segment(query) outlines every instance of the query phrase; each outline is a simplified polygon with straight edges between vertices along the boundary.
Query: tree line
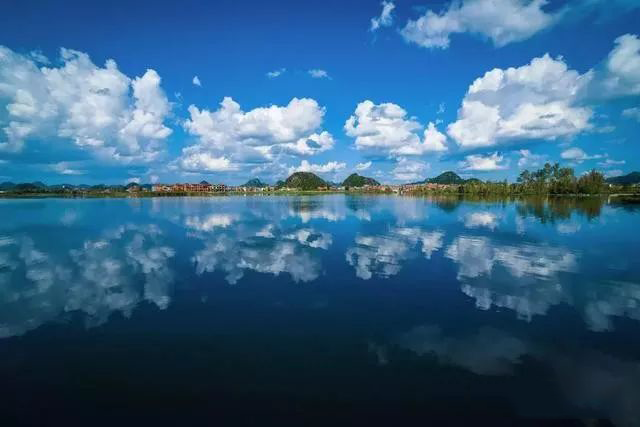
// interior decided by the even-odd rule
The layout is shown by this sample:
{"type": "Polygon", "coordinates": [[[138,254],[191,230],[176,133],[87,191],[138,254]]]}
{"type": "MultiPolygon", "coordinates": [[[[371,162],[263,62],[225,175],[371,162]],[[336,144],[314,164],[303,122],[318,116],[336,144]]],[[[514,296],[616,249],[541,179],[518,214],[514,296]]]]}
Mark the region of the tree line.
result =
{"type": "Polygon", "coordinates": [[[506,180],[497,182],[474,180],[469,180],[459,185],[451,185],[433,190],[427,188],[416,190],[421,191],[441,193],[458,193],[476,195],[523,195],[530,194],[534,195],[565,194],[585,194],[590,195],[607,193],[610,189],[602,173],[594,169],[576,178],[573,168],[567,167],[561,167],[558,163],[552,164],[546,163],[544,167],[535,171],[523,170],[518,177],[516,183],[510,183],[506,180]]]}

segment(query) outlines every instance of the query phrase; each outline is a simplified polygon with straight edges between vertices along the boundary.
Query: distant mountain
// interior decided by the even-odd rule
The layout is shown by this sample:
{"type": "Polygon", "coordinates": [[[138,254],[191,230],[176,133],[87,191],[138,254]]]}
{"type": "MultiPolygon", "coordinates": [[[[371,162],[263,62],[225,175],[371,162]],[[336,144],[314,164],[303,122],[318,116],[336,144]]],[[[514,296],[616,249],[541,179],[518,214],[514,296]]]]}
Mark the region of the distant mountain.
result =
{"type": "Polygon", "coordinates": [[[4,182],[0,184],[0,190],[5,191],[13,191],[30,192],[34,192],[48,189],[47,185],[39,181],[28,183],[22,183],[4,182]]]}
{"type": "Polygon", "coordinates": [[[612,184],[625,185],[635,184],[640,183],[640,172],[632,172],[626,175],[619,176],[606,179],[607,182],[612,184]]]}
{"type": "Polygon", "coordinates": [[[362,187],[366,185],[374,185],[376,186],[381,184],[374,179],[356,174],[358,173],[353,173],[343,181],[342,185],[346,187],[362,187]]]}
{"type": "Polygon", "coordinates": [[[289,188],[294,188],[302,190],[314,190],[323,187],[328,186],[326,182],[316,175],[310,172],[296,172],[289,176],[285,182],[285,186],[289,188]]]}
{"type": "Polygon", "coordinates": [[[19,183],[14,186],[11,190],[15,191],[24,192],[34,192],[39,191],[43,189],[40,185],[36,185],[36,183],[19,183]]]}
{"type": "Polygon", "coordinates": [[[476,178],[470,178],[466,180],[465,179],[465,184],[474,183],[482,183],[482,181],[480,179],[476,178]]]}
{"type": "Polygon", "coordinates": [[[267,184],[263,182],[259,179],[257,178],[253,178],[255,179],[251,179],[241,186],[242,187],[257,188],[261,188],[268,187],[268,184],[267,184]]]}
{"type": "Polygon", "coordinates": [[[423,184],[430,183],[437,184],[458,185],[463,184],[466,182],[479,182],[481,181],[475,178],[471,178],[466,181],[454,172],[452,171],[447,171],[434,178],[428,178],[422,181],[416,182],[411,184],[423,184]]]}
{"type": "Polygon", "coordinates": [[[4,191],[12,189],[16,186],[16,184],[12,182],[7,182],[9,181],[0,183],[0,190],[4,191]]]}
{"type": "Polygon", "coordinates": [[[440,184],[462,184],[466,181],[463,179],[453,171],[448,171],[441,174],[434,178],[428,180],[429,183],[440,184]]]}

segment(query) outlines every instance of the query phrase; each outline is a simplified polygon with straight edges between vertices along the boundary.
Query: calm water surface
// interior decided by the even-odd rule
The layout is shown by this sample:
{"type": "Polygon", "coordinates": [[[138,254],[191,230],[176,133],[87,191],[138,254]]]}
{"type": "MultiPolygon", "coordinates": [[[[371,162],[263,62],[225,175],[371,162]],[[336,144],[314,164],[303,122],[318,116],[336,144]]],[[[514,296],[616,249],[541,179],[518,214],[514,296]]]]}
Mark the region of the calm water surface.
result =
{"type": "Polygon", "coordinates": [[[303,419],[391,420],[456,415],[507,417],[608,419],[617,425],[637,425],[640,418],[640,211],[591,200],[485,202],[381,196],[335,196],[112,199],[79,200],[65,199],[0,200],[0,410],[5,421],[32,423],[55,420],[132,422],[232,417],[243,422],[296,415],[303,419]]]}

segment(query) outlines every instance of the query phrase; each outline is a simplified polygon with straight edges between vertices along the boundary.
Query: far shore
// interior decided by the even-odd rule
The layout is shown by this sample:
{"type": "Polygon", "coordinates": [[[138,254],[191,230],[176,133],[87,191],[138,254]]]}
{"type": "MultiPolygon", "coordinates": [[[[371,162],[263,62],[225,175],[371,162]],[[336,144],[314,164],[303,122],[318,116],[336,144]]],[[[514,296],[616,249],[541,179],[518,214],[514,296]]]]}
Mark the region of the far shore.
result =
{"type": "Polygon", "coordinates": [[[523,197],[576,198],[614,198],[621,202],[640,203],[640,193],[612,193],[590,194],[539,194],[533,193],[511,194],[474,194],[456,193],[424,192],[417,193],[409,192],[404,193],[390,192],[378,192],[353,190],[349,191],[329,190],[292,190],[290,191],[251,192],[191,192],[187,193],[181,192],[154,192],[150,191],[132,192],[112,192],[108,193],[92,192],[54,192],[32,193],[0,193],[0,199],[31,199],[46,198],[91,199],[110,198],[119,199],[126,198],[130,199],[143,198],[174,198],[244,196],[256,197],[267,196],[327,195],[343,194],[348,195],[389,195],[409,197],[467,198],[480,199],[515,199],[523,197]]]}

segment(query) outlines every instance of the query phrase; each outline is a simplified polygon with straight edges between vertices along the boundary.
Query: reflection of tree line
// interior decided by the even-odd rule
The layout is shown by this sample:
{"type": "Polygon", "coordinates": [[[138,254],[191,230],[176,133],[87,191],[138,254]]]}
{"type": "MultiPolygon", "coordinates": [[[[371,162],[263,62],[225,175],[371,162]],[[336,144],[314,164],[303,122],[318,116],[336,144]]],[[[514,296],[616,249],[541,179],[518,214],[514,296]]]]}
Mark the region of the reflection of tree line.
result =
{"type": "Polygon", "coordinates": [[[557,220],[569,219],[574,211],[591,220],[599,216],[604,203],[603,199],[594,197],[576,198],[548,197],[550,198],[531,198],[523,199],[515,205],[519,214],[524,217],[532,216],[544,223],[549,222],[553,223],[557,220]]]}
{"type": "Polygon", "coordinates": [[[430,196],[431,203],[448,213],[454,212],[462,203],[488,203],[504,205],[515,202],[518,215],[525,217],[534,217],[544,223],[560,220],[569,219],[574,212],[583,215],[590,220],[596,218],[600,215],[605,199],[598,197],[567,197],[541,196],[515,197],[494,195],[490,196],[471,195],[443,196],[430,196]]]}

